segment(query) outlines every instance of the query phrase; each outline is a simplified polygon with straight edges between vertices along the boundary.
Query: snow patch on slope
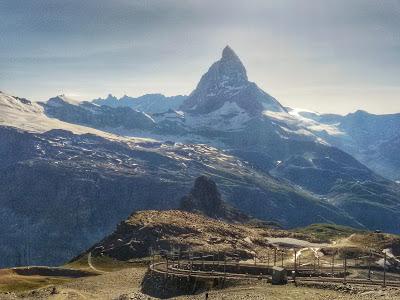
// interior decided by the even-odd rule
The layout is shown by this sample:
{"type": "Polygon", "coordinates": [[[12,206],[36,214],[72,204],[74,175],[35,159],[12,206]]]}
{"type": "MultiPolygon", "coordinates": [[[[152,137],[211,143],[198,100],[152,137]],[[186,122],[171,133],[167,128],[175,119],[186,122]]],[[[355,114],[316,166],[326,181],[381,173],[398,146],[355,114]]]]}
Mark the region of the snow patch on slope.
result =
{"type": "Polygon", "coordinates": [[[192,128],[210,128],[218,130],[239,130],[244,128],[246,123],[252,118],[249,115],[245,110],[241,108],[234,102],[225,102],[223,106],[216,110],[208,114],[204,115],[197,115],[185,114],[185,124],[192,128]]]}
{"type": "MultiPolygon", "coordinates": [[[[334,136],[342,136],[346,134],[335,125],[327,124],[323,124],[311,119],[305,117],[300,114],[300,112],[304,112],[304,110],[297,109],[293,109],[288,112],[290,113],[282,112],[264,111],[263,114],[268,117],[280,122],[282,124],[287,125],[287,129],[292,131],[303,130],[318,134],[326,132],[328,134],[334,136]]],[[[314,112],[308,111],[312,114],[314,112]]]]}

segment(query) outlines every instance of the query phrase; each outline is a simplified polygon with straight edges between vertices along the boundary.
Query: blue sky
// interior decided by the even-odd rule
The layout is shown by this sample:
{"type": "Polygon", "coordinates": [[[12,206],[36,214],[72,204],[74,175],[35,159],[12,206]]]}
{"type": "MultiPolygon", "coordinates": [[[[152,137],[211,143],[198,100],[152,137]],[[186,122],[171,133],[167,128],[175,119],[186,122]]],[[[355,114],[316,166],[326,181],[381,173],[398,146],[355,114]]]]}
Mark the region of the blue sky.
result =
{"type": "Polygon", "coordinates": [[[0,5],[0,90],[35,100],[44,100],[61,92],[82,100],[96,98],[111,93],[118,96],[160,92],[168,95],[189,94],[212,62],[218,59],[224,46],[228,44],[235,50],[245,65],[250,79],[288,106],[306,108],[323,112],[345,113],[360,109],[376,113],[400,112],[400,0],[276,0],[220,1],[196,0],[156,0],[152,1],[118,0],[1,0],[0,5]]]}

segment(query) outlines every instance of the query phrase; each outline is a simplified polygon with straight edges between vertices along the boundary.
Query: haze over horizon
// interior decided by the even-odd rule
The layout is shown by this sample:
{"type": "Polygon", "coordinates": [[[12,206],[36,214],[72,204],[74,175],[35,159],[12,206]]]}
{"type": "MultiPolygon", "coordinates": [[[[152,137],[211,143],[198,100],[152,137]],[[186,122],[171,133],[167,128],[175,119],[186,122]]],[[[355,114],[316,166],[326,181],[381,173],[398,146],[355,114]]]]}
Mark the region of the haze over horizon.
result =
{"type": "Polygon", "coordinates": [[[400,0],[376,1],[322,1],[312,0],[299,2],[292,0],[267,1],[255,0],[244,3],[240,1],[187,1],[167,0],[163,1],[89,0],[84,2],[75,0],[63,1],[40,0],[33,2],[5,0],[0,3],[0,63],[0,90],[34,100],[45,100],[58,94],[65,94],[80,100],[87,100],[105,96],[110,93],[119,97],[124,95],[137,96],[147,93],[162,93],[168,95],[189,94],[196,86],[201,76],[214,61],[218,60],[225,45],[230,45],[244,63],[250,79],[286,106],[304,108],[321,112],[346,113],[360,109],[375,113],[399,113],[400,75],[400,0]]]}

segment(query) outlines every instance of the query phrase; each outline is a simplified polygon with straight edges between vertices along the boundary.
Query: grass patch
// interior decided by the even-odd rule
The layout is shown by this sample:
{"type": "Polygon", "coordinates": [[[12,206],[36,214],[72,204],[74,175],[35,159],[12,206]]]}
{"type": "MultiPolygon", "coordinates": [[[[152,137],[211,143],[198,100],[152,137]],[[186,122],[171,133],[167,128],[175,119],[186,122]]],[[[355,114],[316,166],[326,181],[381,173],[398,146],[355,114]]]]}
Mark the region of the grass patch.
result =
{"type": "Polygon", "coordinates": [[[348,237],[354,233],[363,233],[363,231],[349,227],[340,225],[328,224],[313,224],[306,227],[294,229],[295,232],[310,235],[320,242],[330,242],[335,239],[348,237]]]}
{"type": "MultiPolygon", "coordinates": [[[[107,256],[92,256],[91,261],[93,266],[100,271],[109,272],[117,271],[128,268],[137,267],[145,267],[150,263],[150,258],[146,258],[134,259],[127,261],[123,261],[117,260],[107,256]]],[[[84,255],[78,259],[63,266],[63,267],[68,268],[86,270],[92,270],[88,264],[88,256],[84,255]]]]}
{"type": "Polygon", "coordinates": [[[3,279],[0,285],[0,292],[23,292],[32,290],[40,288],[51,285],[56,285],[68,282],[72,280],[71,278],[60,278],[38,277],[33,277],[13,276],[9,278],[9,282],[3,279]]]}
{"type": "Polygon", "coordinates": [[[91,269],[89,265],[88,264],[88,255],[86,254],[77,259],[62,266],[62,267],[72,269],[87,270],[91,269]]]}

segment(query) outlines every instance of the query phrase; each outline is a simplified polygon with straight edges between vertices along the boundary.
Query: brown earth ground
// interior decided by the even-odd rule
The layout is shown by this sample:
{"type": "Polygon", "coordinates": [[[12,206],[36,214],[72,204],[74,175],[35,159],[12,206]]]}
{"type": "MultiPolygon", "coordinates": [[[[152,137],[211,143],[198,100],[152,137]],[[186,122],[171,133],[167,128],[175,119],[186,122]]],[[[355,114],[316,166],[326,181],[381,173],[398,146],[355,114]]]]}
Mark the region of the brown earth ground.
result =
{"type": "MultiPolygon", "coordinates": [[[[12,277],[10,270],[2,270],[0,277],[1,282],[0,299],[52,299],[56,300],[63,299],[135,299],[139,300],[154,299],[140,293],[140,285],[147,267],[138,263],[125,264],[119,262],[97,261],[92,263],[98,271],[94,276],[76,278],[64,278],[34,275],[12,277]],[[44,286],[36,288],[31,282],[44,286]],[[6,292],[8,288],[14,290],[13,292],[6,292]]],[[[337,285],[313,287],[288,285],[282,286],[276,286],[263,282],[252,282],[221,290],[208,291],[209,299],[244,299],[248,300],[257,299],[293,299],[300,300],[305,299],[309,300],[352,299],[400,299],[400,290],[391,288],[384,289],[380,288],[350,287],[345,288],[341,285],[337,285]]],[[[197,295],[181,296],[172,299],[205,299],[205,292],[197,295]]],[[[75,263],[74,267],[83,270],[91,270],[90,266],[82,262],[79,264],[75,263]]]]}

